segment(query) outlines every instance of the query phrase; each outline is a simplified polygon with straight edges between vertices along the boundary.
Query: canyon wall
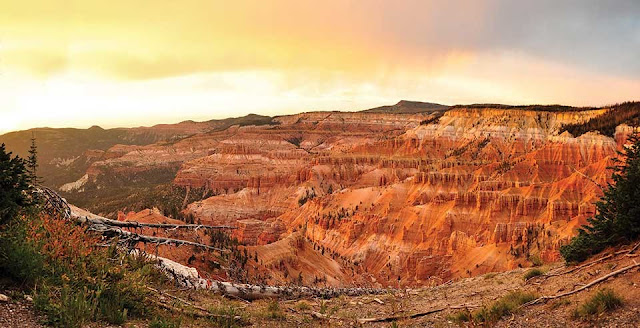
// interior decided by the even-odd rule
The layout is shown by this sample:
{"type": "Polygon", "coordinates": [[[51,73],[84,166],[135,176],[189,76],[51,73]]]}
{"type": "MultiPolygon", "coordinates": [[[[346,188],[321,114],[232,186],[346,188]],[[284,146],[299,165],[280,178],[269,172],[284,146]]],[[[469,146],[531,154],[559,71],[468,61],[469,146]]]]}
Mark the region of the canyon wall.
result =
{"type": "Polygon", "coordinates": [[[183,215],[192,215],[203,223],[235,225],[239,228],[233,234],[260,260],[248,270],[277,282],[299,279],[315,284],[420,285],[439,283],[451,279],[530,265],[534,262],[559,260],[558,250],[595,211],[594,203],[601,195],[610,173],[607,168],[631,130],[621,125],[614,139],[590,132],[576,138],[559,130],[564,124],[585,122],[604,113],[605,109],[561,112],[487,108],[454,108],[442,113],[409,114],[318,112],[278,117],[268,126],[232,126],[225,129],[200,133],[176,141],[140,146],[114,146],[90,166],[84,179],[68,186],[79,191],[88,180],[99,186],[104,174],[130,176],[154,169],[166,169],[174,173],[173,184],[211,196],[186,205],[183,215]]]}

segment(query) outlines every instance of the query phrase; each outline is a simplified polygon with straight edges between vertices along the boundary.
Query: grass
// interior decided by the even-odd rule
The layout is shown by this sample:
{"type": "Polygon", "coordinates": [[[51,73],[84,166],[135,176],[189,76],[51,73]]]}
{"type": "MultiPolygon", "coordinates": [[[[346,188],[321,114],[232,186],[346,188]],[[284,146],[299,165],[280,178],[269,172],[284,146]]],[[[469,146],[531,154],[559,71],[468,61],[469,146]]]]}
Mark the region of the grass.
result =
{"type": "Polygon", "coordinates": [[[488,273],[483,276],[484,279],[487,280],[492,278],[496,276],[496,273],[492,272],[493,273],[488,273]]]}
{"type": "Polygon", "coordinates": [[[472,314],[470,311],[466,310],[461,310],[463,311],[458,311],[453,314],[447,316],[447,320],[453,321],[455,323],[460,325],[464,322],[468,322],[472,320],[472,314]]]}
{"type": "Polygon", "coordinates": [[[457,312],[450,316],[450,320],[460,323],[465,322],[472,322],[475,324],[492,324],[498,321],[503,317],[516,312],[520,306],[538,297],[534,293],[519,291],[514,291],[497,300],[493,303],[471,313],[467,310],[457,312]]]}
{"type": "Polygon", "coordinates": [[[528,258],[531,263],[532,261],[533,266],[542,266],[544,263],[540,257],[541,256],[536,255],[532,255],[528,258]]]}
{"type": "Polygon", "coordinates": [[[215,327],[228,328],[232,328],[241,327],[242,320],[236,319],[236,317],[241,316],[241,310],[234,306],[233,304],[224,303],[220,305],[209,310],[216,316],[211,319],[212,323],[214,323],[215,327]]]}
{"type": "Polygon", "coordinates": [[[320,309],[319,313],[324,314],[326,314],[328,309],[328,305],[327,305],[326,301],[323,300],[320,305],[320,309]]]}
{"type": "Polygon", "coordinates": [[[612,289],[604,288],[599,290],[594,294],[574,311],[573,316],[576,319],[589,319],[596,315],[611,311],[622,306],[624,302],[622,298],[616,294],[612,289]]]}
{"type": "Polygon", "coordinates": [[[149,328],[178,328],[182,325],[181,324],[180,320],[173,319],[161,317],[159,318],[154,318],[149,324],[149,328]]]}
{"type": "Polygon", "coordinates": [[[567,305],[572,304],[570,303],[572,302],[567,299],[559,299],[561,300],[556,300],[556,301],[550,304],[550,309],[554,310],[567,305]]]}
{"type": "Polygon", "coordinates": [[[279,304],[277,300],[273,300],[268,303],[264,316],[265,317],[269,319],[276,320],[282,320],[286,319],[286,317],[279,304]]]}
{"type": "Polygon", "coordinates": [[[296,303],[296,309],[300,311],[306,311],[310,309],[311,308],[309,304],[305,301],[300,301],[296,303]]]}
{"type": "Polygon", "coordinates": [[[544,271],[540,269],[536,268],[526,271],[523,277],[525,281],[526,281],[534,277],[540,276],[544,274],[544,271]]]}

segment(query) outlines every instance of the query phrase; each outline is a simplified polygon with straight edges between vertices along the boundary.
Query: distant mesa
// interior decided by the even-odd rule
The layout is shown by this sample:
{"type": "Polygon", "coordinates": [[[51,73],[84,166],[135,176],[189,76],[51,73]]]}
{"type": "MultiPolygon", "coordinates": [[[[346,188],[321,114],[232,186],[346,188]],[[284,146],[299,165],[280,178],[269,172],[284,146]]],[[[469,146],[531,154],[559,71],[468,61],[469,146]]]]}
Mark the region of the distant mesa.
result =
{"type": "Polygon", "coordinates": [[[376,113],[385,113],[408,114],[421,113],[448,110],[450,106],[435,103],[414,101],[402,100],[394,105],[383,106],[364,110],[361,112],[376,113]]]}

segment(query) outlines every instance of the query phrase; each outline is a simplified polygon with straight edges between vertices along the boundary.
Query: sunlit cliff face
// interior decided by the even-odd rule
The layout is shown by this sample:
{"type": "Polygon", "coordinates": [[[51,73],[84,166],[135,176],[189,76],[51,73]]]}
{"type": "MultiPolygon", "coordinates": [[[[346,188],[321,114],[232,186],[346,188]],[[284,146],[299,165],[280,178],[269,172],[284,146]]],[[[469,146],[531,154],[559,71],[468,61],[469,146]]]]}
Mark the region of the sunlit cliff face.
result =
{"type": "Polygon", "coordinates": [[[640,94],[640,65],[635,56],[640,50],[640,5],[636,2],[609,4],[588,1],[570,5],[541,2],[530,4],[496,1],[301,1],[289,0],[267,1],[16,1],[0,0],[0,132],[39,126],[133,126],[188,119],[199,120],[256,113],[271,115],[313,110],[357,110],[410,98],[447,104],[485,102],[518,103],[563,103],[575,105],[595,105],[637,99],[640,94]]]}

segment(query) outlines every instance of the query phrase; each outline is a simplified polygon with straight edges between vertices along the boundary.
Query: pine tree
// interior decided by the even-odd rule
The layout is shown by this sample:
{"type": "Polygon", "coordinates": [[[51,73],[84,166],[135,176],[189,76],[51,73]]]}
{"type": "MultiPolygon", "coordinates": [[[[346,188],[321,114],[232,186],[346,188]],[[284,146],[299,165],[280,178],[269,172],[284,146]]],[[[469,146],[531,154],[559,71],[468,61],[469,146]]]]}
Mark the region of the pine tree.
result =
{"type": "Polygon", "coordinates": [[[12,158],[11,152],[7,152],[4,144],[0,144],[0,224],[6,223],[18,214],[21,208],[30,205],[30,196],[28,192],[30,188],[29,183],[30,178],[23,159],[17,156],[12,158]]]}
{"type": "Polygon", "coordinates": [[[26,162],[28,171],[29,173],[30,181],[33,185],[37,185],[39,181],[37,174],[38,163],[37,162],[37,149],[35,136],[32,136],[31,140],[31,144],[28,158],[26,162]]]}
{"type": "Polygon", "coordinates": [[[640,237],[640,137],[635,133],[629,140],[633,143],[620,153],[621,159],[615,161],[612,178],[613,182],[609,184],[600,201],[596,203],[597,213],[594,217],[587,220],[588,224],[581,228],[577,236],[573,238],[569,244],[561,247],[560,252],[567,262],[586,260],[586,258],[603,250],[607,247],[629,242],[640,237]]]}

